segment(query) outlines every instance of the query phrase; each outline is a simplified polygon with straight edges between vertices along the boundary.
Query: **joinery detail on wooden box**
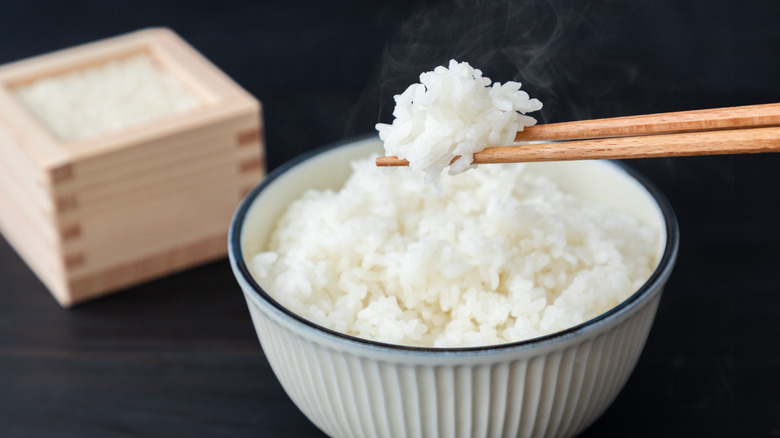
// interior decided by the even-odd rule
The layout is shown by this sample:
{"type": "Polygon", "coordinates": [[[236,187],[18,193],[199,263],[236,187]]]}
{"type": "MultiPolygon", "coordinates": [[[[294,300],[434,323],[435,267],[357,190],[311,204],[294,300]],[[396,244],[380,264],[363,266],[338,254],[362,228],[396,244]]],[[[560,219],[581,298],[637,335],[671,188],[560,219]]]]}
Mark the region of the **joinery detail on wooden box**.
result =
{"type": "Polygon", "coordinates": [[[245,192],[260,181],[265,171],[261,104],[169,29],[149,29],[0,66],[0,231],[64,307],[225,256],[227,230],[231,216],[245,192]],[[38,81],[142,54],[196,95],[198,103],[184,110],[93,135],[66,141],[46,126],[17,91],[38,81]]]}

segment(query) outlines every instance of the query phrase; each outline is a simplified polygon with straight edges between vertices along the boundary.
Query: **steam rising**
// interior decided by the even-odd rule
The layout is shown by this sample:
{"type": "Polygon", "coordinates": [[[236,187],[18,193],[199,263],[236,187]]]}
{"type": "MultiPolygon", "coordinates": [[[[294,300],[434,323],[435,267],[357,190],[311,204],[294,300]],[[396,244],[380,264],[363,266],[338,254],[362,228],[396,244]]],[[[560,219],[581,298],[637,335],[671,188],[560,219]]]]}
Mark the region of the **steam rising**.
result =
{"type": "Polygon", "coordinates": [[[613,115],[617,115],[614,108],[606,108],[594,100],[632,81],[635,76],[634,68],[607,59],[599,50],[610,33],[610,24],[626,13],[623,2],[613,1],[507,0],[482,1],[478,0],[457,0],[425,4],[402,24],[385,49],[374,87],[367,96],[378,110],[375,121],[389,121],[393,106],[392,96],[400,93],[410,84],[418,81],[419,74],[445,64],[451,59],[466,61],[497,81],[514,81],[522,83],[524,89],[541,100],[546,108],[536,116],[542,123],[613,115]]]}

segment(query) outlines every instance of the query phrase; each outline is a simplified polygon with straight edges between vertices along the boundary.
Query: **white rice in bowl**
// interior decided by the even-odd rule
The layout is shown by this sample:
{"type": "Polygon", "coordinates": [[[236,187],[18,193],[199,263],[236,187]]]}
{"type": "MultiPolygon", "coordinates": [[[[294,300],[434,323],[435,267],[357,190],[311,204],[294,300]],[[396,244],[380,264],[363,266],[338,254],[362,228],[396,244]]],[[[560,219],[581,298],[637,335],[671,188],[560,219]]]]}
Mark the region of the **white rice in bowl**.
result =
{"type": "Polygon", "coordinates": [[[309,191],[287,208],[265,250],[251,258],[250,268],[259,284],[284,307],[324,327],[358,337],[394,344],[433,347],[470,347],[519,341],[570,328],[609,310],[636,291],[648,279],[657,264],[658,234],[634,217],[587,202],[559,190],[550,179],[526,171],[526,165],[486,165],[454,177],[444,176],[442,194],[410,177],[411,169],[401,168],[386,176],[377,171],[373,158],[352,162],[353,174],[340,191],[309,191]]]}

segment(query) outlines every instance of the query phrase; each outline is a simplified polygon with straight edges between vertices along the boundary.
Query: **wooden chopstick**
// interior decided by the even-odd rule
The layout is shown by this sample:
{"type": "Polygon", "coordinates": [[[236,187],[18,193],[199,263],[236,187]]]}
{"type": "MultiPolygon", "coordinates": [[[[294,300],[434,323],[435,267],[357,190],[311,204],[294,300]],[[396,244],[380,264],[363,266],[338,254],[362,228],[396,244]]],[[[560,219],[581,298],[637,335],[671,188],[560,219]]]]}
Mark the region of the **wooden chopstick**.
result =
{"type": "MultiPolygon", "coordinates": [[[[488,148],[474,154],[474,163],[478,164],[591,159],[613,159],[730,154],[780,152],[780,104],[769,104],[600,119],[531,126],[517,134],[515,142],[536,141],[546,141],[553,142],[488,148]]],[[[409,162],[393,157],[379,157],[376,166],[406,166],[409,162]]]]}
{"type": "Polygon", "coordinates": [[[515,142],[544,140],[552,141],[667,134],[769,126],[780,126],[780,103],[688,111],[589,120],[539,125],[528,127],[518,133],[515,142]]]}

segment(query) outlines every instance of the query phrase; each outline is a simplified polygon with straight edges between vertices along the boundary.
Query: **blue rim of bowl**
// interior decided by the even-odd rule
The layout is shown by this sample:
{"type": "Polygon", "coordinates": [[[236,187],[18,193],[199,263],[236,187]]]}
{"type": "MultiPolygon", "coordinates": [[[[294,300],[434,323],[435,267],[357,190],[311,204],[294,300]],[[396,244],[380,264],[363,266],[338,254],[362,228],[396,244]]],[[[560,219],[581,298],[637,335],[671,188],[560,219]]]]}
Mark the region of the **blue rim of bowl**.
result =
{"type": "Polygon", "coordinates": [[[286,308],[279,303],[256,282],[249,270],[241,250],[241,232],[248,212],[256,198],[280,176],[303,162],[335,149],[376,137],[376,135],[364,135],[329,144],[300,155],[277,167],[246,195],[237,209],[231,222],[228,238],[228,250],[231,264],[251,287],[251,291],[256,297],[293,321],[308,327],[325,336],[344,342],[374,349],[391,350],[400,352],[450,355],[454,353],[484,353],[531,348],[583,334],[590,328],[602,324],[635,307],[652,291],[661,288],[670,275],[676,259],[679,248],[679,226],[671,204],[658,188],[639,172],[620,161],[610,161],[637,181],[650,193],[662,212],[667,238],[660,262],[650,277],[636,292],[619,304],[608,311],[572,327],[549,334],[515,342],[469,347],[450,347],[444,348],[413,346],[387,343],[358,337],[336,331],[312,322],[286,308]]]}

